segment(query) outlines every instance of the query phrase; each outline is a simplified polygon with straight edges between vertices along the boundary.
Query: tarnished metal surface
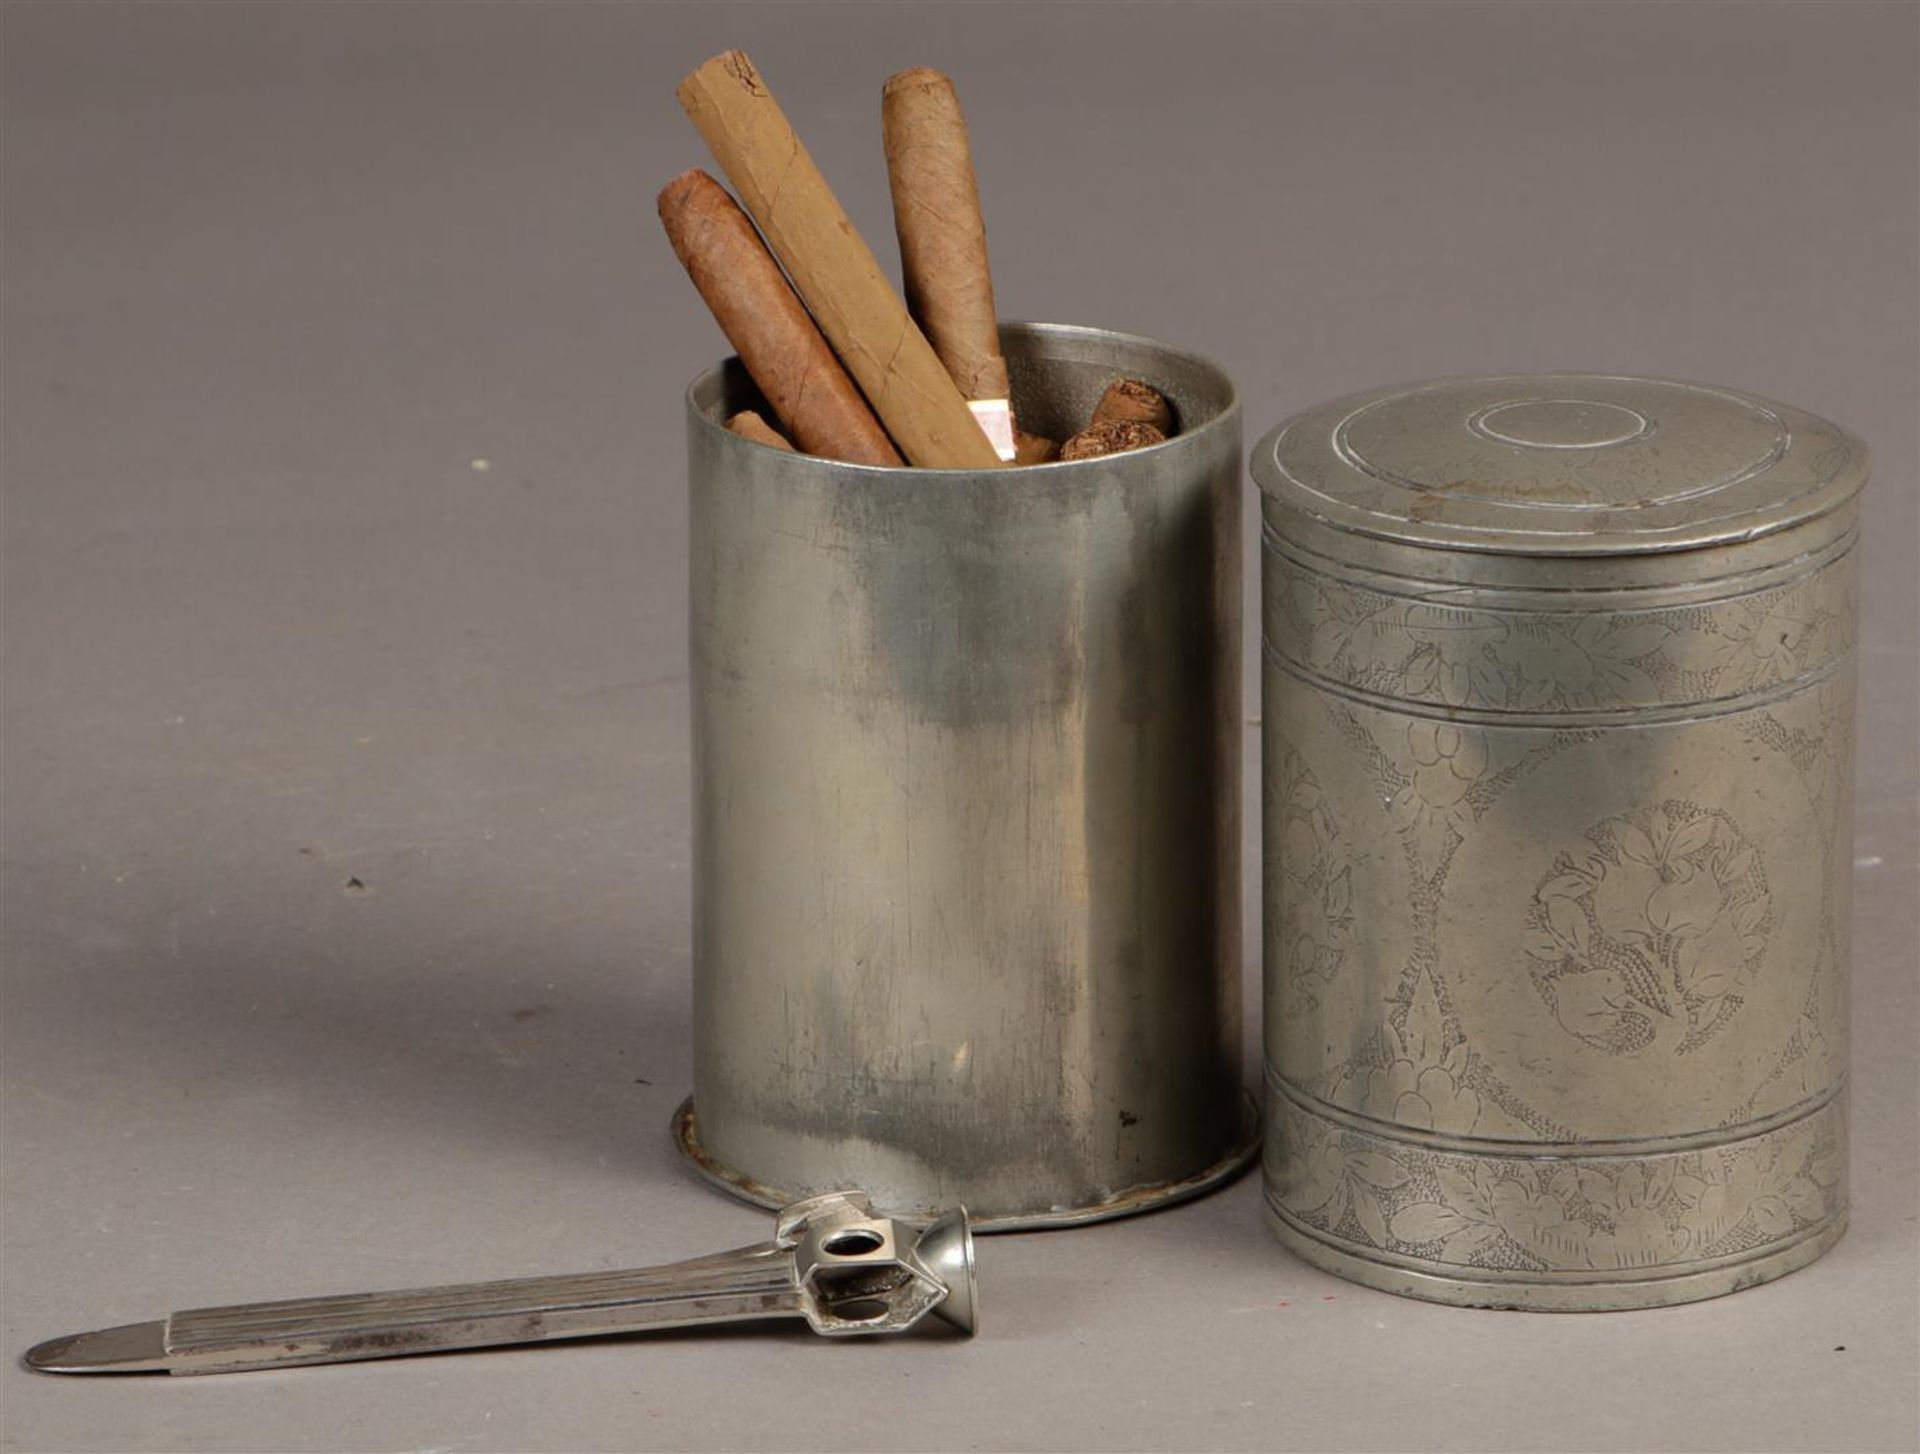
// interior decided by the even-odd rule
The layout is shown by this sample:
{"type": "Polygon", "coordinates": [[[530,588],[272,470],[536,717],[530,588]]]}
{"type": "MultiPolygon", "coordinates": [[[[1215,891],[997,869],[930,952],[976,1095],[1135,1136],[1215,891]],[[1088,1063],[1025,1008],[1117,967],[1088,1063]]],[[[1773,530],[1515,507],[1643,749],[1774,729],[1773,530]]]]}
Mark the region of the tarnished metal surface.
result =
{"type": "Polygon", "coordinates": [[[1274,1230],[1307,1259],[1368,1284],[1444,1302],[1597,1310],[1677,1302],[1729,1292],[1804,1265],[1838,1238],[1845,1221],[1845,1110],[1856,511],[1867,451],[1835,426],[1780,405],[1701,386],[1586,374],[1448,381],[1346,399],[1302,415],[1254,449],[1263,506],[1267,1199],[1274,1230]]]}
{"type": "Polygon", "coordinates": [[[1113,1214],[1193,1192],[1202,1173],[1230,1171],[1252,1138],[1238,1080],[1238,407],[1230,382],[1209,363],[1148,341],[1083,328],[1011,326],[1003,336],[1023,428],[1059,437],[1077,427],[1115,376],[1146,377],[1173,399],[1182,432],[1165,446],[1095,460],[983,472],[891,471],[840,464],[751,446],[719,426],[747,386],[729,369],[699,379],[689,393],[695,766],[694,1092],[702,1170],[749,1198],[862,1184],[882,1203],[920,1211],[962,1200],[986,1226],[1113,1214]]]}
{"type": "MultiPolygon", "coordinates": [[[[1259,1109],[1253,1095],[1242,1090],[1240,1131],[1218,1159],[1183,1180],[1136,1185],[1107,1199],[1044,1212],[1009,1213],[989,1219],[972,1218],[972,1230],[982,1233],[1033,1230],[1078,1226],[1118,1218],[1196,1198],[1232,1180],[1248,1168],[1260,1148],[1259,1109]]],[[[777,1208],[791,1199],[785,1192],[744,1177],[709,1157],[701,1143],[691,1097],[677,1109],[671,1126],[674,1143],[697,1174],[730,1194],[762,1207],[777,1208]]]]}
{"type": "Polygon", "coordinates": [[[978,1325],[970,1227],[965,1212],[956,1207],[923,1227],[878,1215],[861,1192],[828,1193],[782,1209],[770,1241],[707,1256],[655,1267],[266,1302],[180,1311],[160,1320],[48,1340],[27,1352],[27,1365],[44,1372],[160,1372],[198,1374],[327,1363],[777,1317],[803,1317],[815,1332],[832,1337],[904,1332],[929,1314],[970,1335],[978,1325]]]}

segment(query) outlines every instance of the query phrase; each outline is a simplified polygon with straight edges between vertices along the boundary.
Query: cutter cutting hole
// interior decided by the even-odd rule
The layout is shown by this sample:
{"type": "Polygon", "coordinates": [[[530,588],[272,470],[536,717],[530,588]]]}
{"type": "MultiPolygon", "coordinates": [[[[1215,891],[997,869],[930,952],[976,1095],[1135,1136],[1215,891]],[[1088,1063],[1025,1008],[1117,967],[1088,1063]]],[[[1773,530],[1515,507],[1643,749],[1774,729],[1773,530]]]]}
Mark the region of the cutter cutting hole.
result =
{"type": "Polygon", "coordinates": [[[833,1255],[849,1257],[858,1256],[877,1251],[883,1244],[884,1240],[881,1235],[871,1229],[857,1228],[835,1233],[822,1242],[823,1250],[833,1255]]]}
{"type": "Polygon", "coordinates": [[[833,1305],[831,1311],[834,1318],[840,1321],[859,1323],[874,1321],[887,1315],[892,1307],[887,1301],[876,1298],[866,1298],[833,1305]]]}

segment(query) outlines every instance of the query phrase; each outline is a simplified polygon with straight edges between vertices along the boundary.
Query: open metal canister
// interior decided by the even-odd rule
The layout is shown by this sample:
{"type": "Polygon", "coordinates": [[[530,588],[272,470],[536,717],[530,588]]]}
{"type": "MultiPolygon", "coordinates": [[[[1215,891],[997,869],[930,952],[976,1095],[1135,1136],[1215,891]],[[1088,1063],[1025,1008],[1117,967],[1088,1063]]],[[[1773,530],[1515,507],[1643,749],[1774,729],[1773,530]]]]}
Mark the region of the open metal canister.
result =
{"type": "Polygon", "coordinates": [[[1088,328],[1016,324],[1002,336],[1023,429],[1065,437],[1117,376],[1145,378],[1170,398],[1179,432],[1163,445],[1100,459],[985,471],[882,470],[783,452],[732,436],[721,421],[755,399],[737,363],[704,374],[688,392],[694,745],[694,1094],[675,1120],[676,1139],[694,1166],[725,1189],[766,1206],[853,1184],[903,1216],[964,1202],[980,1230],[1082,1222],[1141,1210],[1205,1190],[1246,1164],[1257,1144],[1257,1113],[1239,1082],[1239,406],[1231,381],[1208,361],[1145,339],[1088,328]]]}
{"type": "Polygon", "coordinates": [[[1374,1287],[1445,1302],[1506,1308],[1607,1309],[1676,1303],[1730,1292],[1792,1271],[1833,1245],[1846,1221],[1845,1112],[1857,494],[1869,471],[1864,445],[1807,413],[1728,390],[1638,378],[1564,374],[1444,381],[1353,396],[1305,413],[1260,441],[1252,460],[1263,503],[1267,1203],[1273,1230],[1307,1260],[1374,1287]]]}

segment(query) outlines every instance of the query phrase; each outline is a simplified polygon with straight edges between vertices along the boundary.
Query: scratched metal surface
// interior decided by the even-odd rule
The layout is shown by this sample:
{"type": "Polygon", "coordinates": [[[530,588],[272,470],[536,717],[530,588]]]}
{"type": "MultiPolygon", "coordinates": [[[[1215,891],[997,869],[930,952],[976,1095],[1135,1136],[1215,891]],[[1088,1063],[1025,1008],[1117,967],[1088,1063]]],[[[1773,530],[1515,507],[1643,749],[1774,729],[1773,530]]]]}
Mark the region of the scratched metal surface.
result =
{"type": "Polygon", "coordinates": [[[1196,356],[1111,330],[1025,325],[1003,331],[1019,412],[1045,428],[1088,414],[1115,375],[1156,380],[1182,420],[1178,435],[1158,448],[1019,471],[884,472],[752,445],[723,428],[750,388],[738,367],[704,375],[689,392],[690,636],[694,741],[693,1096],[675,1131],[696,1165],[729,1190],[759,1182],[767,1206],[851,1184],[910,1217],[964,1204],[986,1231],[1059,1226],[1141,1211],[1216,1186],[1255,1155],[1257,1118],[1240,1082],[1240,418],[1231,380],[1196,356]]]}
{"type": "MultiPolygon", "coordinates": [[[[1289,1258],[1261,1227],[1258,1183],[1122,1224],[982,1242],[982,1335],[859,1348],[743,1332],[193,1380],[80,1383],[0,1369],[0,1436],[8,1449],[1251,1448],[1908,1449],[1915,1433],[1914,941],[1915,116],[1911,6],[1249,7],[1021,8],[1017,46],[957,8],[5,7],[5,1016],[0,1018],[5,1346],[184,1306],[649,1263],[755,1239],[765,1222],[687,1175],[662,1128],[688,1082],[689,784],[682,386],[720,347],[651,217],[651,190],[702,155],[670,92],[684,70],[730,43],[747,44],[868,237],[891,251],[876,114],[882,77],[914,62],[952,70],[970,107],[1004,311],[1098,322],[1202,348],[1241,382],[1250,436],[1311,402],[1398,379],[1587,366],[1721,381],[1843,421],[1876,448],[1863,533],[1851,1229],[1828,1257],[1768,1287],[1687,1308],[1583,1318],[1433,1308],[1350,1286],[1289,1258]]],[[[1257,864],[1257,726],[1247,725],[1247,873],[1257,864]]]]}

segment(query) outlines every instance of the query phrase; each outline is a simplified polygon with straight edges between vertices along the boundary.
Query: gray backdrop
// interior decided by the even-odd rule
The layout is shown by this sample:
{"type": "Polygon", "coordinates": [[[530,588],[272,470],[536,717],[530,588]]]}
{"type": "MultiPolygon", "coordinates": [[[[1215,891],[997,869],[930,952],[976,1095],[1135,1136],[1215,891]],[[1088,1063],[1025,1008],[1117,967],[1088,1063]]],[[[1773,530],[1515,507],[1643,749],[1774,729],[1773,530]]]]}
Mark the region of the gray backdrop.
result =
{"type": "Polygon", "coordinates": [[[1244,385],[1250,433],[1345,390],[1448,372],[1589,366],[1715,380],[1831,414],[1872,441],[1858,856],[1855,1224],[1831,1257],[1777,1285],[1684,1310],[1585,1317],[1456,1312],[1367,1292],[1309,1270],[1269,1242],[1252,1180],[1190,1208],[1094,1229],[983,1244],[984,1336],[849,1346],[778,1332],[616,1342],[203,1380],[78,1381],[0,1372],[6,1449],[1242,1448],[1899,1449],[1916,1441],[1915,1143],[1916,11],[1914,5],[591,6],[543,5],[5,6],[5,1346],[208,1302],[637,1263],[754,1239],[768,1223],[681,1172],[664,1128],[688,1081],[688,755],[681,385],[723,346],[657,231],[653,191],[706,154],[672,97],[679,76],[728,44],[749,48],[876,250],[893,253],[877,121],[881,80],[915,62],[954,73],[972,118],[1003,313],[1131,328],[1213,353],[1244,385]]]}

